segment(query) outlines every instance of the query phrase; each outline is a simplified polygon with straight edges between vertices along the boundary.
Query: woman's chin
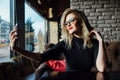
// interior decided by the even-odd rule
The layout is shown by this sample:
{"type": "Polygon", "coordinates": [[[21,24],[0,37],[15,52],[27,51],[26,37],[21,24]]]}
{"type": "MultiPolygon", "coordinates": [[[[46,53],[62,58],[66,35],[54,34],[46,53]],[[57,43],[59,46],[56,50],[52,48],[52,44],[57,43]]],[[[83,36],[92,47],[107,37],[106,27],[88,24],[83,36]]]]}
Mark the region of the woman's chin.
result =
{"type": "Polygon", "coordinates": [[[73,34],[73,32],[71,31],[69,31],[69,34],[73,34]]]}
{"type": "Polygon", "coordinates": [[[71,35],[73,33],[68,33],[71,35]]]}

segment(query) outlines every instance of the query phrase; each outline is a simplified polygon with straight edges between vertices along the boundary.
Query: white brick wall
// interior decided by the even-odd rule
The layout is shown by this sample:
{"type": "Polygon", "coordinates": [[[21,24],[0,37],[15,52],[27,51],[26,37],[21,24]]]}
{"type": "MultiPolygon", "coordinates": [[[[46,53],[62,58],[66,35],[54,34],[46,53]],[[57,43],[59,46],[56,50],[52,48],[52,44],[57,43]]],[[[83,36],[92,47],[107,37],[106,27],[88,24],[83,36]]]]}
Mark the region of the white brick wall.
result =
{"type": "Polygon", "coordinates": [[[104,40],[107,41],[119,41],[120,39],[120,0],[71,0],[70,3],[71,8],[73,9],[77,9],[83,11],[86,15],[87,16],[90,23],[96,30],[101,32],[103,37],[104,37],[104,40]]]}

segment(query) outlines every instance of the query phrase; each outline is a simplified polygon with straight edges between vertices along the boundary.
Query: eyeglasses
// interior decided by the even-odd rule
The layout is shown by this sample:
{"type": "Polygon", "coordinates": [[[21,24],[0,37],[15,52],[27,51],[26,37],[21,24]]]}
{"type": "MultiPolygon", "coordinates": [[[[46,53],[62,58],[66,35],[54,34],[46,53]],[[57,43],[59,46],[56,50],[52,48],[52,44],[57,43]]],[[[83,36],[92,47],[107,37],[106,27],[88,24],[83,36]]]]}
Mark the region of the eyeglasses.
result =
{"type": "Polygon", "coordinates": [[[73,24],[73,22],[78,18],[72,18],[67,21],[65,23],[66,26],[69,26],[69,24],[73,24]]]}

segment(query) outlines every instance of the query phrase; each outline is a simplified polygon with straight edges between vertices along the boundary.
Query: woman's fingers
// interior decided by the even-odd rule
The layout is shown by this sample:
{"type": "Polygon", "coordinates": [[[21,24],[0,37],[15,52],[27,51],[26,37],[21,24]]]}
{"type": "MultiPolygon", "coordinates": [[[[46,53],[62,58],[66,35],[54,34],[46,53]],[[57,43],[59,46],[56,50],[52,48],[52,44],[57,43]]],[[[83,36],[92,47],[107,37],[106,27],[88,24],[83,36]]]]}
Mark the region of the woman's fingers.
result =
{"type": "Polygon", "coordinates": [[[96,34],[96,32],[97,31],[93,30],[89,33],[93,33],[96,34]]]}
{"type": "Polygon", "coordinates": [[[12,31],[11,30],[9,38],[12,38],[10,37],[14,34],[16,34],[17,36],[17,27],[14,27],[12,31]],[[16,33],[15,33],[15,32],[16,32],[16,33]]]}
{"type": "Polygon", "coordinates": [[[96,33],[93,29],[90,33],[90,35],[91,37],[96,36],[96,33]]]}
{"type": "Polygon", "coordinates": [[[95,34],[94,35],[98,36],[99,34],[97,31],[93,30],[89,33],[91,34],[95,34]]]}
{"type": "Polygon", "coordinates": [[[10,40],[11,40],[15,37],[17,37],[17,32],[16,31],[12,31],[10,34],[10,40]]]}
{"type": "Polygon", "coordinates": [[[101,36],[100,32],[98,32],[94,30],[93,29],[90,33],[90,35],[95,35],[96,37],[99,41],[102,40],[102,36],[101,36]]]}
{"type": "Polygon", "coordinates": [[[10,33],[9,38],[11,39],[12,36],[15,31],[13,29],[10,33]]]}
{"type": "Polygon", "coordinates": [[[12,50],[13,49],[15,42],[16,39],[18,39],[17,32],[17,28],[15,26],[14,28],[10,33],[10,37],[9,35],[10,40],[10,44],[12,50]]]}
{"type": "Polygon", "coordinates": [[[15,33],[11,35],[10,40],[11,42],[13,39],[17,39],[17,35],[16,37],[15,33]]]}

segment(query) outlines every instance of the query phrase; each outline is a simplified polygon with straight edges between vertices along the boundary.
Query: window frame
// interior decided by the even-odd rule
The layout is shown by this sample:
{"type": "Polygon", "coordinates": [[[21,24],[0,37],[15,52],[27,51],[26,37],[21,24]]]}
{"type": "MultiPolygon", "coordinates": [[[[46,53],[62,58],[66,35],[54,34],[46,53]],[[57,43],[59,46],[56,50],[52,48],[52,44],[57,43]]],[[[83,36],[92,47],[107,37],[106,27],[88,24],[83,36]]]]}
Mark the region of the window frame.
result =
{"type": "MultiPolygon", "coordinates": [[[[24,22],[25,16],[25,15],[24,11],[25,13],[24,9],[25,10],[24,6],[24,2],[26,1],[22,0],[11,0],[10,3],[10,31],[14,28],[17,23],[18,31],[17,33],[19,34],[19,36],[18,34],[19,38],[16,42],[15,45],[22,49],[25,49],[25,20],[24,22]]],[[[16,59],[15,57],[19,58],[18,59],[17,58],[18,62],[23,63],[24,62],[22,57],[20,56],[22,55],[16,55],[18,54],[10,50],[10,57],[11,59],[12,57],[14,62],[14,57],[16,59]]]]}

